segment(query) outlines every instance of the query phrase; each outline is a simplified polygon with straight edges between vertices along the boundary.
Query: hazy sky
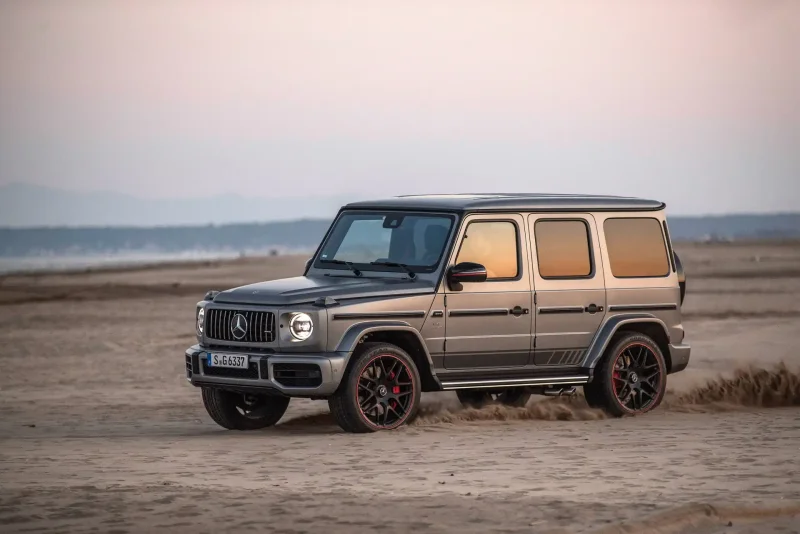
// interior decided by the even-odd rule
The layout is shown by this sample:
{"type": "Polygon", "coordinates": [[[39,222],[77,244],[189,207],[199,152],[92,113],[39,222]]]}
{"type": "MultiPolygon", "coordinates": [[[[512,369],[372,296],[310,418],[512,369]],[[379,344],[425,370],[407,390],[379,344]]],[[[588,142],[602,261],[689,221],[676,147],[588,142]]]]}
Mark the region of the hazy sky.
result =
{"type": "Polygon", "coordinates": [[[666,201],[673,213],[800,210],[800,0],[460,1],[353,2],[337,1],[122,0],[74,1],[0,0],[0,184],[20,182],[83,190],[112,190],[150,197],[204,196],[230,192],[267,197],[344,194],[381,196],[406,193],[496,191],[609,193],[651,197],[666,201]]]}

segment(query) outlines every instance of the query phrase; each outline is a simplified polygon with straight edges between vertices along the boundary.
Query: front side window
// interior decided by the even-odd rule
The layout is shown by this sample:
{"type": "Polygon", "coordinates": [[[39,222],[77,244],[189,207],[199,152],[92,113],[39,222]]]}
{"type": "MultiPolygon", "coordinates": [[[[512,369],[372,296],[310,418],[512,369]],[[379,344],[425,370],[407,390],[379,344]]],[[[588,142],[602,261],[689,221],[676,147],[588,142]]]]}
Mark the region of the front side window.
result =
{"type": "Polygon", "coordinates": [[[342,214],[334,226],[315,263],[316,268],[342,268],[337,262],[348,262],[356,266],[361,270],[396,271],[398,267],[376,264],[385,263],[402,264],[419,272],[432,272],[441,260],[454,220],[454,216],[403,213],[399,212],[350,212],[342,214]]]}
{"type": "Polygon", "coordinates": [[[617,278],[646,277],[663,277],[668,275],[670,271],[670,266],[661,225],[656,218],[609,218],[604,223],[604,234],[613,276],[617,278]]]}
{"type": "Polygon", "coordinates": [[[592,273],[588,226],[586,222],[581,220],[544,220],[536,221],[534,229],[540,277],[545,278],[578,278],[589,277],[592,273]]]}
{"type": "Polygon", "coordinates": [[[498,279],[513,279],[519,275],[519,259],[517,229],[515,224],[509,221],[475,221],[469,223],[461,244],[456,263],[467,262],[474,262],[485,266],[487,273],[487,280],[498,279]]]}

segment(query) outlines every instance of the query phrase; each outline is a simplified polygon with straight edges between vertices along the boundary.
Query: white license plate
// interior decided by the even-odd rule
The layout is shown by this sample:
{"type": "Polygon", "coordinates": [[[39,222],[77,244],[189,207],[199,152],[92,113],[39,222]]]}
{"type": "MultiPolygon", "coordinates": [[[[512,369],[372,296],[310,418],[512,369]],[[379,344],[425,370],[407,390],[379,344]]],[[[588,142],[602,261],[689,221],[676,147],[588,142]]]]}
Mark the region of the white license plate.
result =
{"type": "Polygon", "coordinates": [[[207,367],[221,367],[230,368],[247,369],[249,366],[249,357],[245,355],[237,355],[214,353],[207,353],[207,367]]]}

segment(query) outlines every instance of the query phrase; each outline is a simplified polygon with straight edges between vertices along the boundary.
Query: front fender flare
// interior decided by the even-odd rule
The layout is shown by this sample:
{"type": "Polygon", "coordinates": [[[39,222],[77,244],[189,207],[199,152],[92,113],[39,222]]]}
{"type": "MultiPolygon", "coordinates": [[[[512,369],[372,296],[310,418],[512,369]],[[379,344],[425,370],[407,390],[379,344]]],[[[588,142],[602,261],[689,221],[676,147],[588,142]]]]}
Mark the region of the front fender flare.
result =
{"type": "Polygon", "coordinates": [[[612,338],[619,328],[627,324],[640,323],[656,323],[662,328],[669,339],[669,331],[662,320],[650,314],[640,313],[634,314],[624,314],[614,315],[605,320],[592,341],[582,367],[589,369],[594,369],[602,357],[612,338]]]}
{"type": "Polygon", "coordinates": [[[335,349],[336,352],[346,352],[351,355],[362,337],[373,332],[398,331],[411,333],[417,338],[427,361],[430,373],[434,381],[438,384],[440,384],[435,372],[432,358],[423,339],[418,330],[406,322],[400,321],[368,321],[354,324],[350,326],[340,340],[335,349]]]}

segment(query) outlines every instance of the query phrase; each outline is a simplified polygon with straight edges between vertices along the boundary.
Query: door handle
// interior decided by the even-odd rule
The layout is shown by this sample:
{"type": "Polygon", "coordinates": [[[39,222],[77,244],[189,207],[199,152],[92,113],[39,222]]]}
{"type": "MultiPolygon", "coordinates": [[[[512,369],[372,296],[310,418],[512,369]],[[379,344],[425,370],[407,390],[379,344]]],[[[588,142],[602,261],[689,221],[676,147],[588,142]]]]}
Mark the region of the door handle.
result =
{"type": "Polygon", "coordinates": [[[596,304],[592,303],[585,308],[585,311],[591,314],[604,311],[603,310],[603,306],[597,306],[596,304]]]}
{"type": "Polygon", "coordinates": [[[517,317],[524,314],[528,314],[529,313],[529,309],[527,308],[523,308],[519,306],[515,306],[515,307],[510,310],[509,310],[511,314],[517,317]]]}

